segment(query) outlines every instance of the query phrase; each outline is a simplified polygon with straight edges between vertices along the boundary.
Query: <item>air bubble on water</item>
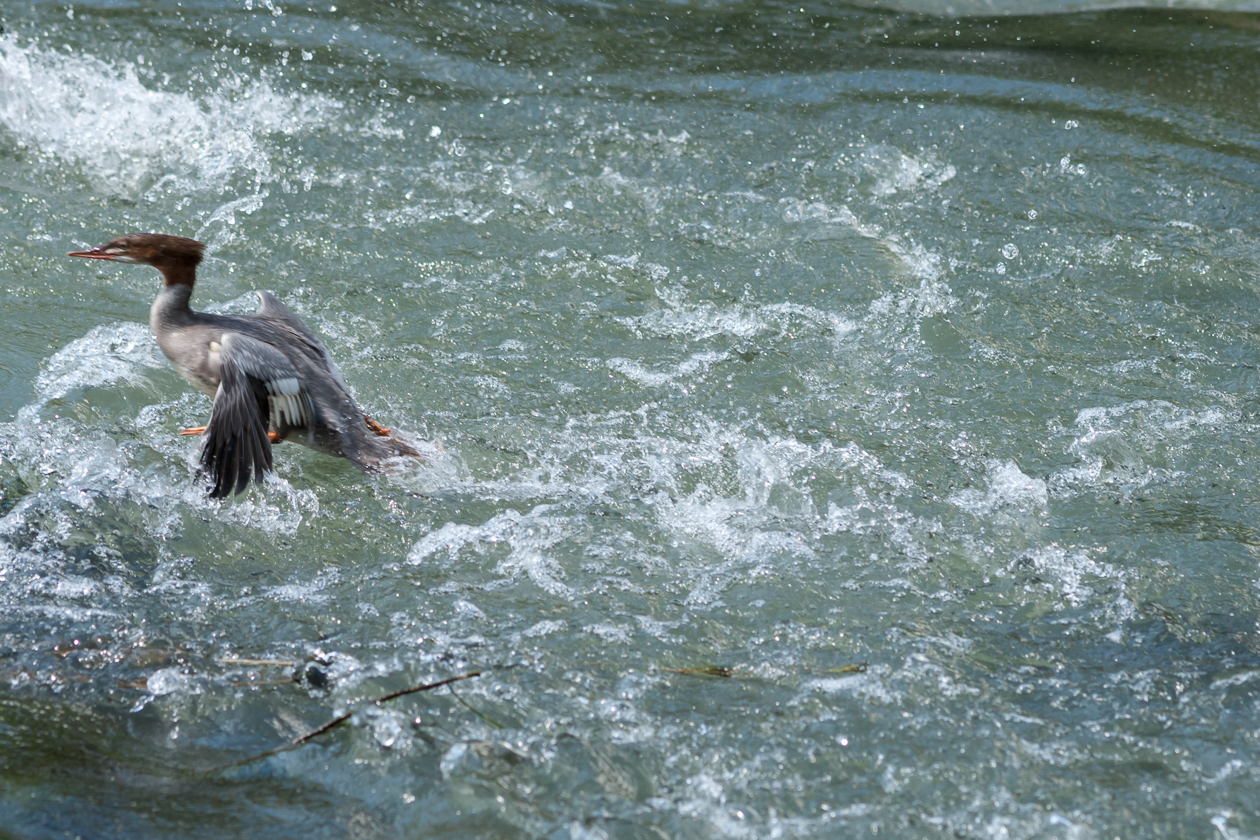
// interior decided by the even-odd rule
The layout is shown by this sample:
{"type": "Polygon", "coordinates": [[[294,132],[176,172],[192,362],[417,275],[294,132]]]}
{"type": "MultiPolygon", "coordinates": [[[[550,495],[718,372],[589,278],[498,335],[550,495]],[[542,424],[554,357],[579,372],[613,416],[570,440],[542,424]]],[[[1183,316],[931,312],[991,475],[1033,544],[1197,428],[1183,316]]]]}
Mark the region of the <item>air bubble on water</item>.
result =
{"type": "Polygon", "coordinates": [[[159,697],[176,693],[184,693],[195,687],[192,678],[182,672],[179,668],[169,667],[154,672],[147,678],[146,691],[154,697],[159,697]]]}
{"type": "Polygon", "coordinates": [[[388,749],[404,749],[412,744],[409,732],[410,715],[394,710],[369,706],[357,714],[368,722],[374,740],[382,747],[388,749]]]}

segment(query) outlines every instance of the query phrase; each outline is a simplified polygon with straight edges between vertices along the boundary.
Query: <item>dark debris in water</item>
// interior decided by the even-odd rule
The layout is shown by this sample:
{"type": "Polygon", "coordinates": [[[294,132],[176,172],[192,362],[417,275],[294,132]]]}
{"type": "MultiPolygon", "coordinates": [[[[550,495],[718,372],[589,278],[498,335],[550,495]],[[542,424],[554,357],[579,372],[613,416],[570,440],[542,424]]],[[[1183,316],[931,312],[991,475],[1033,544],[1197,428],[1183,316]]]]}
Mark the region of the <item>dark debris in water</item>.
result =
{"type": "Polygon", "coordinates": [[[728,678],[735,676],[735,672],[731,669],[726,667],[709,665],[693,668],[662,668],[668,672],[689,675],[728,678]]]}
{"type": "Polygon", "coordinates": [[[330,681],[327,672],[316,663],[309,663],[300,671],[299,680],[311,689],[320,690],[324,689],[328,686],[330,681]]]}

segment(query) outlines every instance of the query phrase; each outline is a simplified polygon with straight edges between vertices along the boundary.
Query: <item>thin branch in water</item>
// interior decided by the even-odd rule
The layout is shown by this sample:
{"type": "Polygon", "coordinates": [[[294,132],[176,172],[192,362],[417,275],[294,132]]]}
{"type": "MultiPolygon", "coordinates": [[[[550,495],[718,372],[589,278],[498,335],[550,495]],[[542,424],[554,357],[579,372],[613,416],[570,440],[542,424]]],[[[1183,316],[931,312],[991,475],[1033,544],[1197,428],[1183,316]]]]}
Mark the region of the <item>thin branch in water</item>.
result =
{"type": "MultiPolygon", "coordinates": [[[[388,701],[411,694],[451,685],[460,681],[480,676],[481,671],[474,671],[432,683],[415,686],[388,694],[374,699],[350,711],[336,717],[322,725],[278,747],[209,771],[207,775],[220,772],[254,762],[293,749],[349,720],[354,714],[370,705],[380,705],[388,701]]],[[[481,715],[474,708],[474,713],[481,715]]]]}
{"type": "Polygon", "coordinates": [[[491,718],[474,707],[466,701],[451,688],[449,688],[451,695],[462,705],[474,714],[496,729],[503,729],[504,725],[491,718]]]}
{"type": "MultiPolygon", "coordinates": [[[[748,679],[756,677],[748,670],[715,665],[675,668],[662,666],[660,670],[670,673],[693,676],[702,676],[722,678],[741,678],[748,679]]],[[[864,662],[846,664],[838,667],[826,669],[820,673],[835,674],[861,674],[867,672],[869,664],[864,662]]],[[[797,673],[819,673],[810,669],[792,669],[797,673]]]]}

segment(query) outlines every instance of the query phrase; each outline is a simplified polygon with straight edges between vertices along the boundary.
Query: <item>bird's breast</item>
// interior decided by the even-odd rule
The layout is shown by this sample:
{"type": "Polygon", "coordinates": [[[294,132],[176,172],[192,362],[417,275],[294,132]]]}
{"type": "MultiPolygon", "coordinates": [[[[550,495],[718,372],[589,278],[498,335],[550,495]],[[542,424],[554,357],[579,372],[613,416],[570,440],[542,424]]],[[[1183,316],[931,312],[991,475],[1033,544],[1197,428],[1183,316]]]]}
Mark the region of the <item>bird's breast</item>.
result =
{"type": "Polygon", "coordinates": [[[210,336],[199,330],[169,330],[157,335],[159,346],[177,372],[193,387],[213,398],[220,383],[221,345],[218,337],[210,336]]]}

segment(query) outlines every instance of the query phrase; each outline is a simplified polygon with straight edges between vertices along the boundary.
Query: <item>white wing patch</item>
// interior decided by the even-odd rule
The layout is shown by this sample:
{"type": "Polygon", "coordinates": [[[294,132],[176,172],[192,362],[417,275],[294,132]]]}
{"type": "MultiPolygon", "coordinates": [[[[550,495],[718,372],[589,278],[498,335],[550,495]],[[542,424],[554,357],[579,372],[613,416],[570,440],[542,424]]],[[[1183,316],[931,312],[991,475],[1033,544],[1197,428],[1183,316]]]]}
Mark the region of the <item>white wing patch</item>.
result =
{"type": "Polygon", "coordinates": [[[268,396],[268,415],[279,431],[287,429],[312,429],[315,414],[310,395],[305,391],[298,371],[290,360],[277,348],[264,342],[239,333],[227,332],[220,337],[221,365],[231,366],[263,385],[268,396]]]}
{"type": "Polygon", "coordinates": [[[307,410],[307,401],[302,393],[300,380],[295,377],[267,380],[265,386],[268,392],[271,409],[277,424],[300,428],[309,425],[309,414],[307,410]]]}

